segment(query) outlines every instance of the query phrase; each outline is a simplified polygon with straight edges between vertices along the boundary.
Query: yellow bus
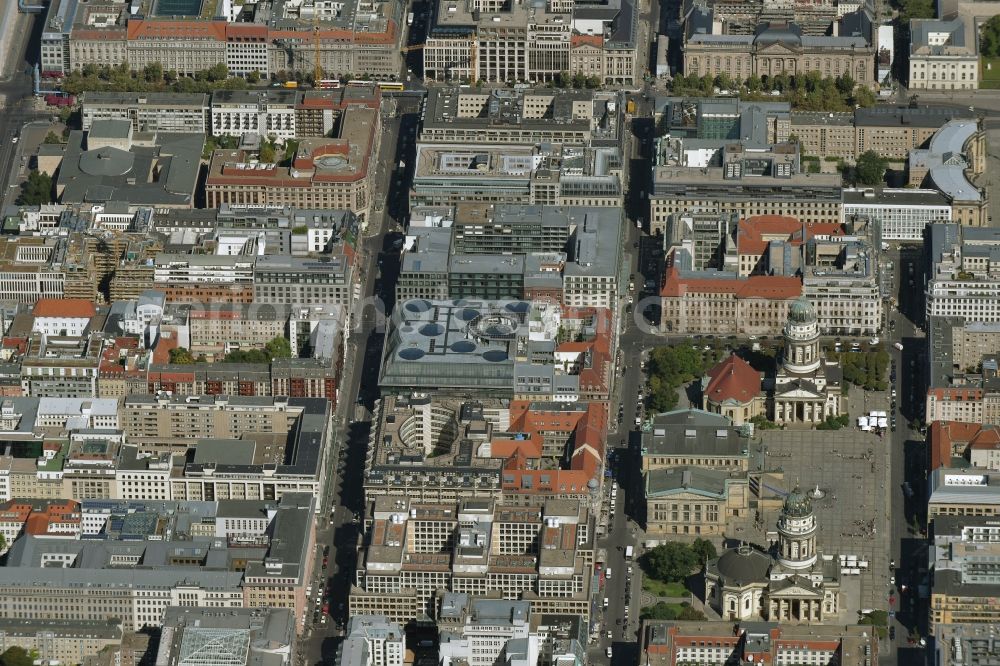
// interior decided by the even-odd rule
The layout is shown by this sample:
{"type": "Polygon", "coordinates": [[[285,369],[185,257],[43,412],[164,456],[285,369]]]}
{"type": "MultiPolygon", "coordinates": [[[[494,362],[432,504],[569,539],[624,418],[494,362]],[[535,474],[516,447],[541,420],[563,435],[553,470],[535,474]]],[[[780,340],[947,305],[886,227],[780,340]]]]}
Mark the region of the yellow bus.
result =
{"type": "Polygon", "coordinates": [[[399,82],[378,82],[377,85],[381,91],[403,91],[404,87],[403,83],[399,82]]]}

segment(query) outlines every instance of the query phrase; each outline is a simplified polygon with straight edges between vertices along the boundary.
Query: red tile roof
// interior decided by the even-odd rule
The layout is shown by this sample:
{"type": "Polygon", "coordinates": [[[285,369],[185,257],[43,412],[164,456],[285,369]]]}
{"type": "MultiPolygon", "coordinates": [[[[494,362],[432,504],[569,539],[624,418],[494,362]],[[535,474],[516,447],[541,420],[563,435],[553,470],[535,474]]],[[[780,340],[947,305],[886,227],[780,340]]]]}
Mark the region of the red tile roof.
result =
{"type": "Polygon", "coordinates": [[[571,48],[575,48],[584,45],[589,45],[598,47],[602,47],[604,42],[602,35],[591,35],[575,34],[571,36],[571,48]]]}
{"type": "Polygon", "coordinates": [[[607,408],[604,402],[594,402],[578,405],[581,409],[549,411],[525,401],[513,401],[510,406],[511,432],[528,434],[528,439],[494,440],[492,444],[493,457],[505,457],[503,486],[507,491],[527,493],[569,492],[574,493],[585,492],[591,479],[597,479],[602,470],[607,431],[607,408]],[[528,460],[541,458],[543,433],[550,435],[556,432],[565,433],[567,438],[573,437],[574,447],[568,467],[561,469],[528,469],[528,460]]]}
{"type": "Polygon", "coordinates": [[[761,393],[761,375],[745,361],[737,355],[733,354],[709,371],[710,380],[705,390],[705,395],[707,399],[715,403],[722,403],[728,400],[734,400],[740,404],[748,403],[761,393]]]}
{"type": "Polygon", "coordinates": [[[92,318],[96,313],[95,303],[86,299],[65,299],[43,298],[37,301],[32,311],[33,317],[58,317],[81,318],[92,318]]]}
{"type": "Polygon", "coordinates": [[[740,254],[763,254],[772,237],[781,237],[795,245],[799,245],[810,238],[818,236],[840,236],[844,234],[843,227],[838,223],[804,223],[793,217],[777,215],[762,215],[743,219],[738,223],[737,234],[737,245],[740,254]]]}
{"type": "Polygon", "coordinates": [[[946,387],[942,388],[932,388],[928,390],[928,395],[936,400],[965,401],[970,400],[977,401],[982,399],[982,390],[977,388],[959,388],[946,387]]]}
{"type": "Polygon", "coordinates": [[[760,298],[772,300],[784,300],[795,299],[801,295],[802,287],[800,279],[795,277],[771,276],[751,276],[745,279],[723,278],[683,278],[675,264],[670,264],[660,293],[661,297],[679,297],[687,293],[733,294],[738,299],[760,298]]]}
{"type": "Polygon", "coordinates": [[[984,431],[982,424],[953,421],[934,421],[931,425],[928,432],[928,443],[931,471],[943,466],[951,466],[951,458],[963,455],[965,446],[976,440],[982,435],[983,448],[994,448],[987,443],[994,439],[1000,444],[1000,432],[995,429],[984,431]]]}

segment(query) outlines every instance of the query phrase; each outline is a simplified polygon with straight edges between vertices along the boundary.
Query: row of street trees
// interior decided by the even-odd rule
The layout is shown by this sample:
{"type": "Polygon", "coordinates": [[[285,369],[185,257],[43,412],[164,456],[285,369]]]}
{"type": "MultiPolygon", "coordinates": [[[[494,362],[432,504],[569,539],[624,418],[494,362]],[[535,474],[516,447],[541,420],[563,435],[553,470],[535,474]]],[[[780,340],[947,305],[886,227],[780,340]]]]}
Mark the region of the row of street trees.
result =
{"type": "Polygon", "coordinates": [[[794,108],[802,110],[827,111],[851,111],[857,106],[865,107],[874,105],[876,101],[874,93],[866,87],[860,85],[848,74],[835,77],[823,77],[819,72],[811,71],[800,75],[791,75],[783,73],[770,77],[751,76],[744,80],[737,80],[725,72],[716,76],[687,76],[680,74],[674,77],[670,83],[671,89],[675,94],[698,95],[712,95],[716,90],[737,93],[744,99],[762,99],[768,97],[775,97],[789,101],[794,108]]]}

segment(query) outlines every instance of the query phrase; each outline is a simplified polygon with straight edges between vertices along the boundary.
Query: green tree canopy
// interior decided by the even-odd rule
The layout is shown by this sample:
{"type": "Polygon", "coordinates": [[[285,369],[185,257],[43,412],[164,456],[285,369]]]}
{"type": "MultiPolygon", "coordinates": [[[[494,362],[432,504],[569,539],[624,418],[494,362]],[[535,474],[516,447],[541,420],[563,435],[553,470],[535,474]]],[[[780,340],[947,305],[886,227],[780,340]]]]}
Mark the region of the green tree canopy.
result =
{"type": "Polygon", "coordinates": [[[185,365],[195,363],[195,359],[189,350],[183,347],[177,347],[169,350],[169,363],[185,365]]]}
{"type": "Polygon", "coordinates": [[[49,131],[46,135],[43,140],[43,144],[62,144],[63,140],[61,136],[57,134],[53,131],[49,131]]]}
{"type": "Polygon", "coordinates": [[[270,163],[274,163],[276,158],[276,152],[274,146],[269,142],[262,142],[259,152],[259,158],[261,162],[270,163]]]}
{"type": "Polygon", "coordinates": [[[644,608],[640,615],[640,619],[667,620],[682,620],[697,621],[706,619],[704,614],[687,604],[683,604],[679,605],[659,602],[654,605],[644,608]]]}
{"type": "Polygon", "coordinates": [[[717,551],[713,543],[708,540],[700,538],[696,538],[692,543],[690,547],[691,549],[697,557],[699,563],[714,559],[718,557],[717,551]]]}
{"type": "Polygon", "coordinates": [[[649,576],[667,582],[680,582],[685,580],[700,563],[698,555],[689,545],[679,542],[667,542],[647,551],[642,557],[643,568],[649,576]]]}
{"type": "Polygon", "coordinates": [[[27,180],[21,185],[21,191],[16,201],[18,205],[36,205],[47,204],[53,202],[53,182],[51,176],[33,169],[29,174],[27,180]]]}
{"type": "Polygon", "coordinates": [[[888,161],[878,153],[872,150],[867,150],[858,157],[856,167],[856,179],[858,184],[872,186],[884,183],[884,176],[888,165],[888,161]]]}
{"type": "Polygon", "coordinates": [[[980,48],[981,54],[985,57],[995,57],[1000,56],[1000,15],[991,17],[982,26],[980,34],[980,48]]]}
{"type": "Polygon", "coordinates": [[[33,666],[33,661],[28,652],[21,647],[17,646],[13,646],[4,651],[0,656],[0,666],[33,666]]]}
{"type": "Polygon", "coordinates": [[[143,78],[150,83],[158,83],[162,81],[164,77],[164,71],[162,65],[158,62],[153,62],[147,65],[146,65],[143,71],[143,78]]]}
{"type": "Polygon", "coordinates": [[[288,358],[292,356],[292,352],[290,342],[286,337],[280,336],[274,338],[266,344],[264,350],[271,359],[278,358],[288,358]]]}

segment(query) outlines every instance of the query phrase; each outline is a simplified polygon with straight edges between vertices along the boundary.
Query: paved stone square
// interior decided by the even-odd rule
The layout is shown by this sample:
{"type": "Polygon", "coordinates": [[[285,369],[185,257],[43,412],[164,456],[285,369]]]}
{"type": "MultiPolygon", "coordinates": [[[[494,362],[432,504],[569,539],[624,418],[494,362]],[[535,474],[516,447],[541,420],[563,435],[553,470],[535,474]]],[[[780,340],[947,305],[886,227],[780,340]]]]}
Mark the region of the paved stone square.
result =
{"type": "MultiPolygon", "coordinates": [[[[853,555],[869,564],[860,575],[843,576],[843,620],[855,620],[859,608],[886,608],[888,593],[888,541],[886,489],[887,450],[891,440],[850,428],[837,431],[795,429],[759,431],[760,446],[755,448],[751,469],[757,469],[759,463],[766,471],[783,473],[783,487],[774,490],[791,490],[797,483],[805,490],[812,490],[818,485],[824,496],[813,501],[818,525],[817,545],[824,555],[853,555]]],[[[753,514],[744,522],[736,524],[736,533],[727,536],[743,539],[766,546],[777,538],[775,527],[780,509],[765,508],[760,511],[760,522],[755,523],[753,514]]]]}

